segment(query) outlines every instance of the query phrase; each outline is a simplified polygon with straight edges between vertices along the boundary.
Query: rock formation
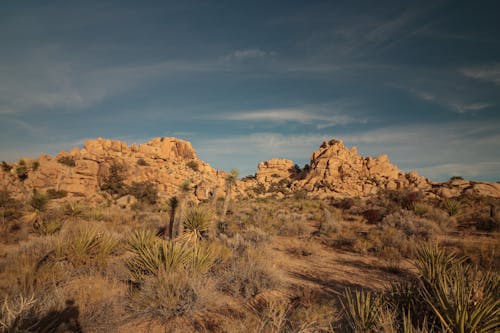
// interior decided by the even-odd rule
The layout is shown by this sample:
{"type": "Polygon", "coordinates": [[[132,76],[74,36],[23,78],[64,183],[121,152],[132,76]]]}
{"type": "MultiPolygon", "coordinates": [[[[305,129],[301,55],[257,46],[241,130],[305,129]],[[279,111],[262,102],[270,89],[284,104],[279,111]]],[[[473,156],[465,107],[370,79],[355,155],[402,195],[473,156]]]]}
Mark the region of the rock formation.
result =
{"type": "MultiPolygon", "coordinates": [[[[6,189],[18,197],[27,198],[33,190],[66,192],[71,196],[75,196],[98,200],[108,196],[101,190],[113,172],[119,169],[125,185],[148,182],[156,188],[160,197],[165,198],[182,193],[186,180],[190,183],[189,195],[194,199],[202,200],[210,198],[215,192],[219,196],[224,196],[226,173],[215,169],[198,158],[191,144],[184,140],[163,137],[154,139],[144,144],[129,146],[122,141],[101,139],[87,140],[82,149],[75,148],[68,152],[63,151],[54,157],[43,155],[36,159],[24,159],[13,165],[3,164],[0,168],[0,189],[6,189]]],[[[342,197],[365,196],[374,194],[381,190],[402,189],[418,190],[446,197],[458,196],[466,193],[500,197],[500,184],[475,182],[458,179],[445,183],[433,183],[414,172],[405,173],[392,164],[385,154],[374,158],[359,156],[356,147],[349,149],[339,140],[331,140],[323,143],[319,149],[313,153],[308,168],[301,170],[290,160],[275,158],[265,162],[259,163],[256,175],[237,182],[233,193],[238,196],[275,195],[279,197],[300,191],[314,197],[342,197]]],[[[136,201],[129,195],[121,199],[115,195],[117,205],[128,207],[136,201]]]]}
{"type": "Polygon", "coordinates": [[[216,187],[223,187],[225,177],[225,173],[214,169],[206,163],[200,160],[189,142],[174,138],[156,138],[144,144],[128,146],[124,142],[99,138],[95,140],[87,140],[82,149],[75,148],[68,152],[63,151],[54,157],[43,155],[35,160],[23,159],[27,172],[27,178],[23,181],[18,174],[18,170],[24,163],[19,161],[10,171],[4,170],[0,171],[0,185],[18,196],[30,194],[33,189],[44,190],[66,191],[70,196],[92,197],[101,192],[100,190],[113,165],[119,165],[123,173],[124,182],[127,186],[135,182],[151,182],[157,189],[160,196],[171,196],[179,193],[184,182],[189,181],[193,192],[199,200],[207,199],[216,187]]]}

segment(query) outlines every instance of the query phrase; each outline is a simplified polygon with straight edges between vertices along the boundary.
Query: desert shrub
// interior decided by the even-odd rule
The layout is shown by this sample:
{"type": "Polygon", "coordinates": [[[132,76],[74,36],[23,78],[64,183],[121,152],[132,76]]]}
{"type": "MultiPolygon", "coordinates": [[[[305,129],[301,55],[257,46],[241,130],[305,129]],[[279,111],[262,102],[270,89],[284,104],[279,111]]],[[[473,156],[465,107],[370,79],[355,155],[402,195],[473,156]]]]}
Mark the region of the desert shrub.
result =
{"type": "Polygon", "coordinates": [[[417,216],[422,217],[424,216],[433,208],[428,205],[424,203],[420,202],[417,202],[413,203],[411,209],[417,216]]]}
{"type": "Polygon", "coordinates": [[[48,189],[46,193],[50,200],[51,199],[58,199],[62,198],[67,197],[68,193],[68,192],[64,190],[48,189]]]}
{"type": "Polygon", "coordinates": [[[42,221],[34,226],[34,228],[35,232],[39,235],[45,236],[52,235],[58,233],[61,229],[63,225],[62,221],[58,219],[48,219],[42,221]]]}
{"type": "Polygon", "coordinates": [[[385,197],[396,204],[405,209],[411,209],[414,203],[418,202],[423,200],[424,196],[421,191],[403,190],[388,190],[384,192],[385,197]]]}
{"type": "Polygon", "coordinates": [[[74,157],[70,156],[62,156],[57,159],[57,160],[59,163],[65,165],[69,167],[74,167],[76,166],[76,162],[74,157]]]}
{"type": "Polygon", "coordinates": [[[277,182],[272,182],[269,187],[268,192],[274,193],[281,192],[286,192],[289,190],[288,185],[289,185],[289,181],[286,179],[282,179],[277,182]]]}
{"type": "Polygon", "coordinates": [[[18,176],[19,180],[23,181],[27,179],[28,177],[28,171],[29,171],[25,161],[23,160],[21,160],[18,163],[17,167],[16,165],[16,175],[18,176]]]}
{"type": "Polygon", "coordinates": [[[149,163],[142,158],[139,158],[137,161],[137,165],[142,166],[149,166],[149,163]]]}
{"type": "Polygon", "coordinates": [[[384,226],[390,226],[402,231],[405,234],[406,238],[412,238],[416,240],[422,240],[427,241],[433,239],[440,231],[438,226],[434,223],[426,219],[415,216],[411,211],[401,210],[401,211],[391,214],[385,217],[382,222],[384,226]]]}
{"type": "Polygon", "coordinates": [[[335,201],[332,204],[334,207],[345,210],[348,210],[355,205],[355,200],[352,198],[343,198],[343,199],[335,201]]]}
{"type": "Polygon", "coordinates": [[[260,183],[257,183],[252,189],[254,193],[258,195],[266,193],[266,189],[264,184],[260,183]]]}
{"type": "Polygon", "coordinates": [[[303,190],[296,190],[298,191],[294,191],[293,196],[294,199],[297,200],[303,200],[307,198],[307,191],[303,190]]]}
{"type": "Polygon", "coordinates": [[[109,193],[113,195],[122,196],[127,194],[127,188],[124,182],[125,178],[125,166],[115,163],[110,166],[109,173],[106,178],[105,176],[101,185],[101,190],[109,193]]]}
{"type": "Polygon", "coordinates": [[[465,179],[461,176],[452,176],[451,178],[450,176],[449,182],[451,182],[455,180],[463,180],[465,179]]]}
{"type": "Polygon", "coordinates": [[[33,190],[33,192],[30,199],[28,203],[29,203],[30,207],[35,210],[41,212],[46,210],[49,201],[49,197],[47,195],[36,190],[33,190]]]}
{"type": "Polygon", "coordinates": [[[128,189],[128,193],[136,197],[139,202],[144,203],[150,204],[152,205],[157,203],[158,197],[158,191],[154,183],[147,181],[142,182],[133,182],[128,189]]]}
{"type": "Polygon", "coordinates": [[[41,164],[37,161],[33,161],[35,162],[32,162],[31,167],[33,171],[39,170],[38,169],[40,165],[41,164]]]}
{"type": "Polygon", "coordinates": [[[270,240],[270,235],[263,230],[255,226],[251,225],[250,225],[248,226],[247,226],[243,234],[242,235],[245,240],[252,243],[256,244],[266,242],[270,240]]]}
{"type": "Polygon", "coordinates": [[[265,290],[276,288],[279,284],[279,280],[266,264],[246,252],[239,256],[232,258],[219,268],[216,275],[217,279],[216,288],[221,291],[236,297],[250,298],[265,290]]]}
{"type": "Polygon", "coordinates": [[[364,210],[362,214],[365,219],[367,220],[367,223],[372,224],[376,224],[380,222],[384,217],[383,212],[379,209],[366,209],[368,210],[364,210]]]}
{"type": "Polygon", "coordinates": [[[193,160],[186,162],[186,166],[190,168],[194,171],[197,172],[199,171],[199,166],[198,162],[197,162],[193,160]]]}
{"type": "Polygon", "coordinates": [[[184,271],[169,271],[147,278],[143,283],[140,289],[131,291],[130,300],[128,304],[128,308],[135,316],[159,319],[165,322],[174,317],[191,313],[196,310],[203,307],[203,300],[200,296],[201,283],[200,278],[196,277],[190,276],[184,271]]]}
{"type": "Polygon", "coordinates": [[[71,202],[66,202],[62,208],[62,209],[64,216],[74,219],[78,218],[82,218],[84,216],[85,212],[85,211],[89,208],[80,202],[75,202],[69,201],[71,202]]]}
{"type": "Polygon", "coordinates": [[[36,302],[35,296],[33,294],[27,297],[22,295],[18,295],[17,297],[5,297],[3,301],[0,305],[0,330],[3,332],[23,332],[23,323],[27,317],[30,317],[32,309],[36,302]]]}
{"type": "Polygon", "coordinates": [[[1,162],[1,167],[4,172],[10,172],[12,170],[12,166],[4,161],[1,162]]]}

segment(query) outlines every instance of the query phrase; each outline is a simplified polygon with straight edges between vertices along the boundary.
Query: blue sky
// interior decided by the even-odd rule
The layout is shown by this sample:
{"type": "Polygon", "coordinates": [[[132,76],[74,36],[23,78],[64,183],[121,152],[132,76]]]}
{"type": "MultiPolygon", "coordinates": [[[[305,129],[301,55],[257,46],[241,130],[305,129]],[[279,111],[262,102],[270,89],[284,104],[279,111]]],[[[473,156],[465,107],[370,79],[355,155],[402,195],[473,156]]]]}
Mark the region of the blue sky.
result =
{"type": "Polygon", "coordinates": [[[159,136],[175,136],[191,141],[201,158],[221,169],[239,168],[242,174],[254,174],[258,162],[274,157],[289,158],[302,165],[308,162],[311,154],[325,140],[339,137],[365,155],[387,154],[403,170],[414,170],[434,180],[445,180],[454,174],[479,180],[500,181],[500,6],[494,1],[223,1],[31,1],[1,1],[0,9],[0,160],[14,161],[22,156],[36,156],[42,152],[53,154],[83,143],[86,138],[105,137],[140,143],[159,136]]]}

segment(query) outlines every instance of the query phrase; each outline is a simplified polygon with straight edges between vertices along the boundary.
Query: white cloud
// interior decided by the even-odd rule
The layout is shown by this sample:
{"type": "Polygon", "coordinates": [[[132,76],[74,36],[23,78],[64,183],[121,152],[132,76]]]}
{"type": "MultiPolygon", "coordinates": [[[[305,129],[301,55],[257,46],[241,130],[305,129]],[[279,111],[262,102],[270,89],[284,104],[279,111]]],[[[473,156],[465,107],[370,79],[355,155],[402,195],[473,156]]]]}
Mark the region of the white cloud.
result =
{"type": "Polygon", "coordinates": [[[227,55],[223,58],[225,61],[242,61],[252,59],[259,59],[275,55],[275,52],[271,51],[270,52],[259,49],[243,49],[239,50],[236,50],[231,53],[227,55]]]}
{"type": "Polygon", "coordinates": [[[276,108],[218,114],[214,116],[217,119],[233,121],[262,122],[271,122],[275,123],[294,122],[304,124],[314,124],[318,129],[322,129],[340,125],[346,125],[352,123],[366,123],[366,118],[362,117],[353,117],[348,114],[348,108],[344,106],[334,105],[313,105],[299,108],[276,108]],[[340,113],[337,108],[346,108],[340,113]]]}
{"type": "Polygon", "coordinates": [[[334,138],[343,139],[347,147],[357,146],[363,156],[374,156],[388,153],[390,160],[404,171],[416,170],[421,174],[434,180],[445,180],[453,175],[462,175],[466,177],[485,179],[499,179],[498,166],[500,162],[500,135],[495,124],[480,122],[461,122],[457,123],[442,124],[397,126],[346,134],[320,134],[312,133],[299,135],[274,133],[255,133],[247,135],[199,140],[193,140],[193,144],[200,156],[219,168],[226,169],[237,167],[247,174],[255,172],[258,162],[275,157],[287,158],[299,163],[307,163],[312,152],[318,149],[322,142],[334,138]]]}
{"type": "Polygon", "coordinates": [[[500,85],[500,64],[496,64],[489,66],[484,66],[480,67],[466,68],[461,70],[461,73],[467,77],[494,83],[500,85]]]}

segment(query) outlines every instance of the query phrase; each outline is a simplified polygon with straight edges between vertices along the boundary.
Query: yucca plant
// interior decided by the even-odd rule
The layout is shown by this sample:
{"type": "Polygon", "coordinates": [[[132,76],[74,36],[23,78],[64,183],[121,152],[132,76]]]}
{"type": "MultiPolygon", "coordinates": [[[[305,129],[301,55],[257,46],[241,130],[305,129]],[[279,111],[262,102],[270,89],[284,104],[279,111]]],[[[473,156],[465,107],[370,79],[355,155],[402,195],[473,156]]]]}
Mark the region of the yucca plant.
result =
{"type": "Polygon", "coordinates": [[[189,268],[194,272],[205,273],[215,264],[219,257],[215,247],[210,244],[204,243],[193,247],[190,252],[189,268]]]}
{"type": "Polygon", "coordinates": [[[159,238],[156,236],[156,232],[151,229],[139,229],[134,231],[130,234],[126,240],[126,247],[131,251],[136,253],[148,248],[154,247],[159,242],[159,238]]]}
{"type": "Polygon", "coordinates": [[[181,237],[187,242],[192,242],[196,243],[200,239],[206,237],[211,225],[212,217],[209,211],[200,207],[192,207],[186,214],[183,224],[184,228],[184,233],[181,237]]]}
{"type": "Polygon", "coordinates": [[[462,203],[459,201],[455,199],[453,199],[445,198],[443,202],[444,209],[446,210],[449,216],[454,216],[458,214],[461,211],[462,207],[462,203]]]}
{"type": "Polygon", "coordinates": [[[475,272],[471,271],[469,265],[457,265],[445,274],[439,276],[435,283],[427,288],[422,289],[423,296],[427,303],[441,323],[442,327],[445,332],[463,333],[470,332],[479,333],[498,332],[500,329],[500,288],[498,276],[488,273],[479,277],[475,272]]]}
{"type": "Polygon", "coordinates": [[[347,322],[354,332],[369,332],[377,328],[379,315],[383,309],[382,299],[377,295],[371,293],[371,292],[363,290],[357,290],[353,292],[348,288],[344,291],[344,299],[341,299],[341,304],[345,314],[347,322]]]}
{"type": "Polygon", "coordinates": [[[421,275],[421,285],[420,294],[441,325],[444,332],[462,333],[471,332],[478,333],[497,332],[500,328],[500,281],[498,275],[494,273],[488,273],[480,274],[476,268],[466,262],[464,258],[460,258],[447,253],[443,250],[436,247],[425,247],[420,249],[417,254],[417,266],[421,275]]]}
{"type": "Polygon", "coordinates": [[[169,203],[170,212],[170,216],[168,228],[169,234],[168,234],[171,241],[173,238],[173,236],[176,211],[179,205],[179,200],[175,196],[170,198],[169,203]]]}
{"type": "Polygon", "coordinates": [[[185,244],[171,241],[159,241],[150,243],[150,246],[144,246],[131,250],[137,255],[127,262],[127,265],[133,276],[136,280],[141,280],[143,275],[148,275],[150,274],[157,275],[163,272],[169,272],[178,270],[179,268],[183,268],[189,259],[189,252],[185,244]]]}
{"type": "Polygon", "coordinates": [[[118,243],[117,239],[108,233],[100,231],[95,227],[91,226],[86,226],[78,229],[72,233],[57,240],[55,246],[55,251],[56,257],[61,260],[67,260],[74,265],[81,265],[90,263],[93,260],[98,259],[97,262],[101,261],[114,251],[118,243]]]}

